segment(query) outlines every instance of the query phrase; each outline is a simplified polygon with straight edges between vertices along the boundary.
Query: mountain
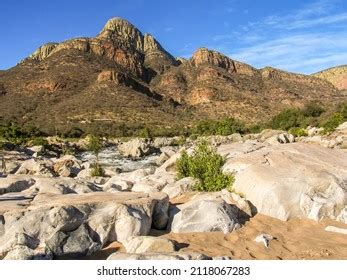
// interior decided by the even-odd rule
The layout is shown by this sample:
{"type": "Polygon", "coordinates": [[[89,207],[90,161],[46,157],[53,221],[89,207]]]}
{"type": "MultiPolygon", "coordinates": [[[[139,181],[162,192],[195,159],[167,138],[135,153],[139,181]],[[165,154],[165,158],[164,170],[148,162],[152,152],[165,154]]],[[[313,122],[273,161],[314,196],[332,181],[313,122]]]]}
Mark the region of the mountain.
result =
{"type": "Polygon", "coordinates": [[[24,127],[35,127],[48,133],[78,128],[90,132],[112,133],[117,130],[147,126],[153,126],[165,128],[187,126],[201,119],[231,116],[250,122],[264,121],[284,108],[290,106],[302,106],[309,100],[320,100],[326,103],[335,103],[347,98],[335,86],[321,78],[291,73],[272,68],[256,69],[249,65],[232,59],[218,52],[202,48],[197,50],[190,59],[175,58],[165,50],[152,35],[142,33],[128,21],[120,18],[113,18],[108,21],[100,33],[95,38],[78,38],[59,43],[49,43],[40,47],[30,56],[11,69],[0,72],[0,121],[5,122],[15,122],[24,127]]]}
{"type": "Polygon", "coordinates": [[[343,66],[339,66],[324,70],[315,74],[312,75],[314,76],[328,81],[331,83],[337,88],[341,90],[347,90],[347,65],[341,65],[343,66]]]}

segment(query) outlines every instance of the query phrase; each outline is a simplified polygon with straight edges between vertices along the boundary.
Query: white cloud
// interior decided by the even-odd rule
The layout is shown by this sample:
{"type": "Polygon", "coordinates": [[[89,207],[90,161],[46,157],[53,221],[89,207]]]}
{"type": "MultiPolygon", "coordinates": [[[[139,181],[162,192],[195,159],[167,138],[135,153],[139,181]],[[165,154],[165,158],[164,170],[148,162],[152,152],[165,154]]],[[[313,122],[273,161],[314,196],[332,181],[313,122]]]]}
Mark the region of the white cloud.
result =
{"type": "Polygon", "coordinates": [[[250,47],[243,48],[236,52],[229,54],[229,56],[235,59],[247,62],[258,67],[271,66],[277,67],[285,70],[306,73],[311,73],[330,66],[346,63],[347,59],[347,31],[332,33],[313,33],[301,35],[295,35],[278,38],[262,43],[257,44],[250,47]]]}
{"type": "Polygon", "coordinates": [[[218,44],[217,48],[222,51],[229,53],[231,57],[258,67],[271,66],[294,72],[309,73],[316,72],[325,68],[347,63],[347,13],[338,11],[336,4],[343,0],[319,0],[304,6],[300,9],[283,14],[278,14],[267,16],[262,20],[255,22],[250,22],[246,25],[240,26],[238,31],[231,34],[222,34],[216,35],[212,40],[218,44]],[[239,43],[235,47],[235,42],[239,43]]]}

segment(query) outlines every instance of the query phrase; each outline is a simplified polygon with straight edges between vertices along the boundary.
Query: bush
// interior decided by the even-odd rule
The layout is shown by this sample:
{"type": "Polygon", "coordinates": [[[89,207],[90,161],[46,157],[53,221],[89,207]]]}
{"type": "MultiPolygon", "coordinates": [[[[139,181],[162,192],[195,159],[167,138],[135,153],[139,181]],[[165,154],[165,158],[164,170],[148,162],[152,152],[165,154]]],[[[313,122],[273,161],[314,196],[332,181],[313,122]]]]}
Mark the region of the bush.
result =
{"type": "Polygon", "coordinates": [[[298,137],[307,136],[307,135],[306,131],[302,128],[291,128],[289,131],[289,133],[295,136],[296,137],[298,137]]]}
{"type": "Polygon", "coordinates": [[[139,131],[138,137],[139,136],[141,138],[152,139],[152,135],[150,129],[147,127],[144,128],[139,131]]]}
{"type": "Polygon", "coordinates": [[[256,124],[252,125],[247,128],[247,133],[251,133],[254,134],[259,133],[268,127],[266,126],[268,125],[261,123],[256,124]]]}
{"type": "Polygon", "coordinates": [[[90,174],[92,177],[103,177],[105,174],[105,172],[103,168],[97,163],[91,167],[91,171],[90,174]]]}
{"type": "Polygon", "coordinates": [[[334,131],[339,125],[343,123],[345,119],[344,118],[342,113],[339,112],[334,114],[323,124],[324,132],[327,133],[334,131]]]}
{"type": "Polygon", "coordinates": [[[325,111],[325,110],[322,105],[318,102],[316,101],[312,101],[314,102],[307,103],[303,109],[302,112],[305,117],[320,117],[325,111]]]}
{"type": "Polygon", "coordinates": [[[272,119],[270,124],[273,129],[289,130],[291,128],[296,127],[300,127],[304,121],[304,116],[302,112],[298,109],[292,109],[294,108],[290,109],[287,109],[281,112],[272,119]]]}
{"type": "Polygon", "coordinates": [[[36,137],[32,139],[31,138],[30,143],[34,146],[44,146],[44,147],[48,146],[48,142],[45,138],[41,137],[36,137]]]}
{"type": "Polygon", "coordinates": [[[0,138],[2,138],[10,142],[18,145],[23,144],[26,140],[28,136],[25,132],[22,131],[19,127],[14,124],[10,124],[5,126],[0,126],[0,138]]]}
{"type": "Polygon", "coordinates": [[[92,152],[97,156],[98,156],[98,154],[102,148],[102,141],[100,137],[94,135],[90,135],[88,139],[87,146],[87,150],[91,151],[92,152]]]}
{"type": "Polygon", "coordinates": [[[198,179],[198,183],[192,188],[197,191],[209,191],[207,192],[219,191],[225,188],[229,188],[230,191],[235,178],[231,175],[226,175],[222,173],[221,169],[225,162],[226,162],[225,158],[220,155],[213,149],[206,144],[208,143],[200,143],[194,150],[191,156],[188,155],[186,151],[182,151],[181,158],[177,160],[176,165],[177,175],[178,179],[188,177],[192,177],[198,179]]]}
{"type": "Polygon", "coordinates": [[[201,121],[197,124],[193,130],[194,134],[206,136],[211,135],[220,135],[225,136],[230,135],[234,133],[243,133],[246,131],[244,123],[240,121],[233,118],[226,118],[228,119],[218,120],[205,120],[201,121]]]}

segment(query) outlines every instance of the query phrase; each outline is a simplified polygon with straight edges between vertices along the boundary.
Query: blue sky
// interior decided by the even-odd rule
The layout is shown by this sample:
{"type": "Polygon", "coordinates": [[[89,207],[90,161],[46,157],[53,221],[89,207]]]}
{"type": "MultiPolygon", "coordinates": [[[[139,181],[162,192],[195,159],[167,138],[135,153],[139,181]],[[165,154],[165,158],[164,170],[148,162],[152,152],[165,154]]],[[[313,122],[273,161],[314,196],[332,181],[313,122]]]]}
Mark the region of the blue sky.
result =
{"type": "Polygon", "coordinates": [[[145,33],[152,33],[167,50],[175,56],[190,57],[197,48],[206,47],[217,50],[233,58],[250,64],[257,67],[271,66],[294,72],[311,73],[330,67],[347,63],[347,0],[288,0],[284,1],[274,0],[188,0],[165,1],[161,0],[93,0],[63,0],[57,1],[29,0],[1,0],[0,11],[0,69],[6,69],[13,66],[31,53],[39,46],[47,42],[59,42],[70,38],[84,36],[95,36],[109,18],[119,16],[127,19],[145,33]]]}

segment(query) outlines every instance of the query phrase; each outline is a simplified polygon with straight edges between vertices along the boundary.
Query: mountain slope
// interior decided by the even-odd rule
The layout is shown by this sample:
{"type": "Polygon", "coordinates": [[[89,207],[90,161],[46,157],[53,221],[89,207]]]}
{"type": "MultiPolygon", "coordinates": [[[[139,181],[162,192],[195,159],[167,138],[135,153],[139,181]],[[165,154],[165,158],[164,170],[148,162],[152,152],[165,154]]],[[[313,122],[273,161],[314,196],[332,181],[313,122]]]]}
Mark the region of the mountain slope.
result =
{"type": "Polygon", "coordinates": [[[315,74],[312,75],[314,76],[328,81],[331,83],[336,87],[341,90],[347,90],[347,65],[341,65],[343,66],[339,66],[324,70],[315,74]]]}
{"type": "Polygon", "coordinates": [[[265,120],[287,106],[303,106],[308,100],[321,100],[327,103],[338,102],[347,98],[330,83],[319,78],[289,73],[272,68],[256,69],[248,65],[231,59],[220,53],[203,48],[197,50],[190,60],[176,59],[170,54],[149,34],[143,34],[129,22],[118,17],[108,21],[102,31],[95,38],[78,38],[59,43],[50,43],[42,46],[29,57],[10,70],[0,72],[0,121],[5,122],[14,121],[25,127],[36,127],[48,133],[67,130],[76,127],[89,132],[99,132],[111,134],[126,127],[156,126],[161,127],[185,126],[201,119],[231,116],[252,122],[265,120]]]}

